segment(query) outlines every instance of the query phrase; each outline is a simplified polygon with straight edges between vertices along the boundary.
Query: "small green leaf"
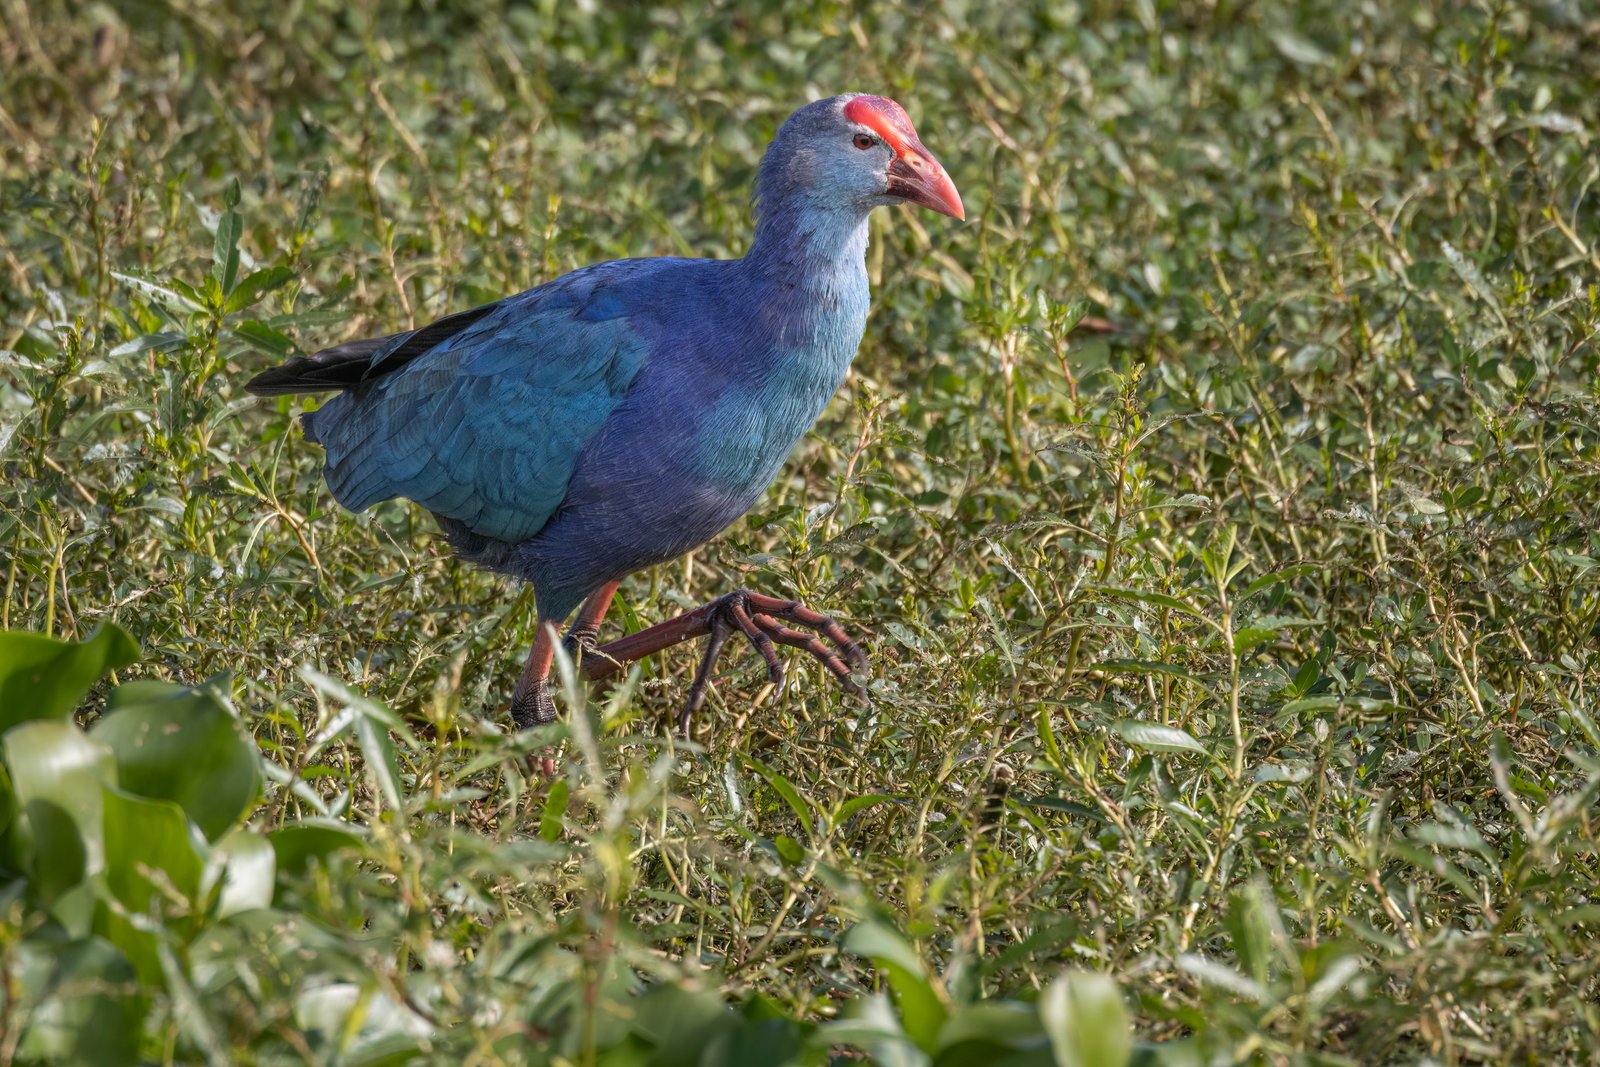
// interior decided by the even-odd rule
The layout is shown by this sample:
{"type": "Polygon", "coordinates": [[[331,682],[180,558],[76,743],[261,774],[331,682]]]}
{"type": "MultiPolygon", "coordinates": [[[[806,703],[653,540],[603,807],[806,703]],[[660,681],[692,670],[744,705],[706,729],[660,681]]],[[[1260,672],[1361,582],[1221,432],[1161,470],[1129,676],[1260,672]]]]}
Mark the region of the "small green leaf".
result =
{"type": "Polygon", "coordinates": [[[759,761],[747,756],[744,761],[760,774],[794,812],[803,827],[808,828],[811,813],[809,804],[804,800],[794,785],[759,761]]]}
{"type": "Polygon", "coordinates": [[[868,794],[854,797],[840,803],[836,808],[833,815],[833,824],[841,825],[855,814],[883,803],[901,799],[897,796],[886,794],[868,794]]]}
{"type": "Polygon", "coordinates": [[[1170,595],[1141,590],[1112,587],[1096,587],[1095,591],[1119,599],[1134,601],[1181,612],[1212,625],[1199,609],[1184,601],[1170,595]]]}
{"type": "Polygon", "coordinates": [[[172,309],[190,312],[201,312],[206,310],[204,301],[192,287],[176,279],[161,279],[143,272],[131,271],[113,271],[112,276],[127,284],[142,295],[172,309]]]}
{"type": "Polygon", "coordinates": [[[1259,628],[1242,628],[1233,633],[1233,650],[1236,655],[1240,655],[1252,649],[1273,639],[1277,633],[1277,629],[1259,628]]]}
{"type": "Polygon", "coordinates": [[[1180,667],[1160,661],[1137,659],[1115,659],[1103,661],[1094,665],[1092,669],[1108,673],[1160,674],[1203,685],[1204,681],[1180,667]]]}
{"type": "Polygon", "coordinates": [[[222,294],[230,294],[236,280],[240,260],[238,242],[242,232],[242,221],[238,213],[230,208],[219,217],[214,237],[213,258],[213,276],[222,294]]]}
{"type": "Polygon", "coordinates": [[[1251,581],[1239,598],[1241,601],[1273,586],[1304,576],[1316,574],[1319,568],[1313,564],[1299,564],[1272,571],[1251,581]]]}
{"type": "Polygon", "coordinates": [[[406,792],[402,783],[400,767],[394,743],[384,725],[364,714],[358,714],[355,724],[357,736],[365,758],[365,765],[378,793],[390,809],[397,813],[404,813],[406,792]]]}
{"type": "Polygon", "coordinates": [[[1267,1004],[1272,999],[1267,990],[1256,982],[1223,963],[1198,954],[1188,953],[1179,956],[1176,962],[1179,969],[1195,977],[1205,984],[1234,994],[1260,1004],[1267,1004]]]}
{"type": "Polygon", "coordinates": [[[1321,66],[1329,64],[1332,60],[1328,53],[1309,38],[1292,30],[1280,28],[1269,32],[1268,36],[1279,53],[1296,64],[1307,66],[1321,66]]]}
{"type": "Polygon", "coordinates": [[[152,350],[165,352],[179,347],[185,342],[185,336],[181,333],[170,331],[162,331],[137,336],[114,347],[107,355],[108,359],[115,360],[140,354],[152,350]]]}
{"type": "Polygon", "coordinates": [[[108,672],[137,661],[139,654],[138,646],[122,628],[110,623],[100,625],[83,642],[69,643],[32,633],[0,632],[0,734],[21,722],[36,720],[60,720],[69,717],[93,684],[108,672]]]}
{"type": "Polygon", "coordinates": [[[779,834],[774,838],[773,843],[775,849],[782,860],[791,867],[798,867],[806,860],[806,848],[793,838],[787,835],[779,834]]]}
{"type": "Polygon", "coordinates": [[[562,832],[570,794],[570,785],[564,777],[551,783],[542,811],[539,832],[540,839],[547,841],[556,841],[562,832]]]}
{"type": "Polygon", "coordinates": [[[1191,735],[1179,728],[1138,720],[1120,719],[1112,722],[1111,727],[1117,734],[1130,743],[1150,751],[1191,752],[1207,756],[1208,750],[1191,735]]]}

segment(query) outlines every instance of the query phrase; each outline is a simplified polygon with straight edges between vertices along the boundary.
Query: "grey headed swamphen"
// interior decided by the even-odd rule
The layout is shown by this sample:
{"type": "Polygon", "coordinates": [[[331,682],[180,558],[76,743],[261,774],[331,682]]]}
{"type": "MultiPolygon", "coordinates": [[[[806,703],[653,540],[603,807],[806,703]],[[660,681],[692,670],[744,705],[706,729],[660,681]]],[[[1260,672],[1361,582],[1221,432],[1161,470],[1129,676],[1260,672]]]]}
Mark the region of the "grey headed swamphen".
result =
{"type": "Polygon", "coordinates": [[[533,583],[539,621],[533,646],[512,697],[511,716],[524,729],[556,717],[547,684],[559,626],[581,606],[566,639],[591,679],[694,636],[708,635],[706,649],[678,722],[681,730],[704,701],[715,662],[729,635],[742,632],[759,650],[775,683],[783,676],[775,644],[801,649],[816,657],[853,693],[852,667],[865,666],[863,652],[834,621],[802,604],[743,590],[608,645],[594,647],[599,626],[623,577],[703,545],[752,506],[843,381],[863,334],[870,296],[864,257],[872,208],[906,201],[963,220],[960,195],[898,104],[881,97],[850,93],[811,103],[786,120],[761,161],[756,183],[755,240],[741,259],[638,258],[596,264],[509,298],[447,317],[414,331],[337,345],[262,373],[245,387],[261,396],[338,390],[340,394],[302,419],[306,437],[326,449],[325,478],[338,502],[355,512],[398,496],[429,509],[460,557],[533,583]]]}

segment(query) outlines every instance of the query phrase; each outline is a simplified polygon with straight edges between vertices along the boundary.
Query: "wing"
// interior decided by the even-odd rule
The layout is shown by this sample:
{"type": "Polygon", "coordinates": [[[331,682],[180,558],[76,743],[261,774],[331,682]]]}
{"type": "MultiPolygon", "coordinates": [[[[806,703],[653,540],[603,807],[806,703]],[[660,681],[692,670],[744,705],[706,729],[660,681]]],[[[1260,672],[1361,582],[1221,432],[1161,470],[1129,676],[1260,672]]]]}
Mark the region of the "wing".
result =
{"type": "Polygon", "coordinates": [[[636,327],[642,284],[662,260],[612,262],[588,268],[492,306],[491,311],[421,352],[408,342],[375,349],[360,383],[307,417],[307,434],[326,448],[326,480],[339,502],[355,512],[395,496],[406,497],[484,537],[515,543],[534,536],[561,505],[580,452],[604,424],[648,358],[649,344],[636,327]]]}
{"type": "Polygon", "coordinates": [[[349,341],[288,361],[255,376],[244,386],[252,395],[269,396],[318,392],[336,389],[359,389],[372,378],[395,371],[499,309],[502,301],[450,315],[418,329],[378,338],[349,341]]]}

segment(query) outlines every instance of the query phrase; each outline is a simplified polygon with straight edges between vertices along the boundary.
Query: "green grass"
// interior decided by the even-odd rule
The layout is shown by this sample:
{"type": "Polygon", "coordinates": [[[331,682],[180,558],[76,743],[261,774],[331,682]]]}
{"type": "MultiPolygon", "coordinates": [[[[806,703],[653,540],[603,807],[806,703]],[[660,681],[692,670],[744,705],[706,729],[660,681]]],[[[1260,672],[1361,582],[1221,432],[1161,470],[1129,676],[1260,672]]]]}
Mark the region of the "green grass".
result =
{"type": "MultiPolygon", "coordinates": [[[[1025,1000],[1071,969],[1106,972],[1123,991],[1142,1056],[1165,1063],[1584,1063],[1600,1058],[1600,730],[1600,353],[1600,23],[1588,4],[949,4],[939,12],[823,3],[782,13],[547,4],[511,13],[442,4],[100,5],[6,2],[0,68],[0,627],[74,639],[111,620],[143,646],[130,677],[219,682],[271,766],[250,826],[267,832],[310,817],[353,823],[365,843],[276,876],[273,921],[217,920],[147,989],[142,1055],[152,1062],[377,1063],[403,1003],[437,1022],[393,1062],[602,1062],[634,1003],[627,981],[700,990],[812,1023],[860,1009],[895,973],[839,940],[853,923],[905,932],[939,1005],[1025,1000]],[[668,651],[572,716],[557,786],[524,779],[504,708],[534,621],[525,591],[453,561],[425,515],[399,501],[355,517],[336,508],[292,419],[300,403],[251,400],[242,382],[290,353],[421,323],[604,258],[743,250],[752,170],[777,123],[799,103],[848,88],[898,97],[962,190],[970,221],[880,211],[869,255],[876,304],[850,381],[751,516],[689,559],[627,580],[605,634],[641,627],[741,584],[808,600],[863,634],[874,660],[871,707],[853,705],[799,658],[787,694],[771,693],[753,655],[729,656],[691,747],[665,739],[697,657],[668,651]],[[383,735],[325,675],[397,711],[407,727],[383,735]],[[353,1015],[317,991],[335,982],[365,997],[353,1015]]],[[[45,918],[11,893],[0,943],[12,949],[45,918]]],[[[4,1053],[34,1004],[7,966],[4,1053]]],[[[894,1013],[913,1022],[919,994],[897,985],[894,1013]]]]}

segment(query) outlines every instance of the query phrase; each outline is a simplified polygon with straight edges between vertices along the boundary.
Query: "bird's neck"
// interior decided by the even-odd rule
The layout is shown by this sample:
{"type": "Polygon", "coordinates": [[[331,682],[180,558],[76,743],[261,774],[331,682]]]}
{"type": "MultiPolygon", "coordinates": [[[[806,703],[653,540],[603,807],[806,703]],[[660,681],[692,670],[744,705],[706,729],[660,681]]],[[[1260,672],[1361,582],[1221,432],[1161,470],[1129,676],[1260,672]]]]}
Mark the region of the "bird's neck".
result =
{"type": "Polygon", "coordinates": [[[868,242],[868,215],[866,211],[788,201],[763,204],[752,245],[741,264],[753,280],[767,290],[770,298],[816,311],[830,307],[849,308],[868,299],[865,253],[868,242]]]}

